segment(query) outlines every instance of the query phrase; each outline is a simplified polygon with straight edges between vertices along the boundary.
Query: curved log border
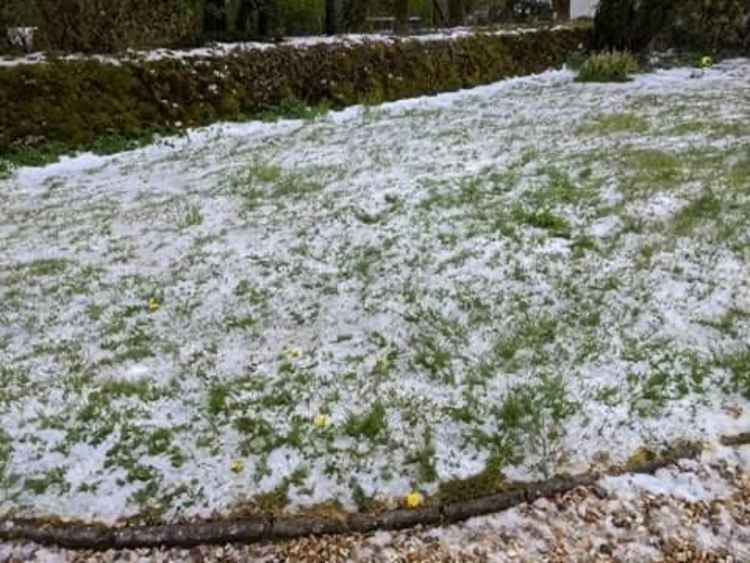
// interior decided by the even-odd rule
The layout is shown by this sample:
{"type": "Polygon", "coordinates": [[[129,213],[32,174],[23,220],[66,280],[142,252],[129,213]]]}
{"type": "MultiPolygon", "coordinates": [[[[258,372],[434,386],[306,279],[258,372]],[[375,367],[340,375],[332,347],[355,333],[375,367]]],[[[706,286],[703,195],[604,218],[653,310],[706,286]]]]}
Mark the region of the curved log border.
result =
{"type": "MultiPolygon", "coordinates": [[[[339,519],[310,516],[277,516],[266,514],[246,518],[117,528],[94,524],[48,522],[30,519],[7,519],[0,522],[0,541],[24,541],[67,548],[94,550],[163,547],[187,548],[203,544],[249,543],[263,541],[286,540],[313,535],[364,533],[380,530],[397,530],[417,526],[436,526],[454,523],[473,517],[502,511],[524,503],[531,503],[540,498],[556,496],[580,487],[595,487],[595,494],[606,495],[596,484],[603,476],[631,473],[653,474],[659,469],[675,464],[678,460],[699,458],[702,450],[700,446],[687,443],[666,450],[655,458],[602,474],[588,473],[575,476],[561,476],[540,482],[515,485],[504,491],[478,499],[412,509],[399,509],[375,513],[353,513],[339,519]]],[[[721,438],[722,443],[740,444],[745,440],[730,436],[721,438]]]]}

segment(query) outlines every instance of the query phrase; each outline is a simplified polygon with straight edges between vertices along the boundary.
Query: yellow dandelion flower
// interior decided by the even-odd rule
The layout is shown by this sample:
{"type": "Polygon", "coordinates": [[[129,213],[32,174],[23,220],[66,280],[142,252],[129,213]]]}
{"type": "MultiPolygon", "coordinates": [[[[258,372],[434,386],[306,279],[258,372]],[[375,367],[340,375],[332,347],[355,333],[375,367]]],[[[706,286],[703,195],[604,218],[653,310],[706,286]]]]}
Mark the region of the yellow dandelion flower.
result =
{"type": "Polygon", "coordinates": [[[424,502],[424,498],[422,494],[416,491],[414,491],[407,495],[405,499],[405,503],[406,507],[412,509],[420,507],[424,502]]]}
{"type": "Polygon", "coordinates": [[[244,469],[244,463],[241,459],[236,459],[231,462],[230,468],[232,472],[236,474],[241,473],[244,469]]]}
{"type": "Polygon", "coordinates": [[[299,348],[291,348],[287,350],[286,354],[289,359],[297,359],[301,357],[302,355],[302,350],[299,348]]]}
{"type": "Polygon", "coordinates": [[[318,428],[325,428],[330,425],[331,422],[330,417],[324,414],[319,414],[314,417],[313,422],[314,426],[318,428]]]}
{"type": "Polygon", "coordinates": [[[151,297],[148,301],[147,308],[148,306],[148,311],[151,313],[157,312],[160,306],[160,305],[159,301],[155,298],[151,297]]]}

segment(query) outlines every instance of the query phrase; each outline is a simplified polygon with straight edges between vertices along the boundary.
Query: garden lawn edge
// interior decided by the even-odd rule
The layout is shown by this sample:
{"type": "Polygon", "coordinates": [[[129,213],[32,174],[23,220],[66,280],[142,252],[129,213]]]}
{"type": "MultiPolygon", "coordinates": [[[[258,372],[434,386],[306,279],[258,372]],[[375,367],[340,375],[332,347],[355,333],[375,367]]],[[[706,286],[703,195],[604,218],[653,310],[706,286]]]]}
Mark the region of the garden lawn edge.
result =
{"type": "MultiPolygon", "coordinates": [[[[209,544],[246,543],[294,539],[309,536],[361,533],[366,533],[378,530],[397,530],[420,526],[439,526],[459,522],[474,517],[503,511],[524,503],[532,503],[538,499],[553,497],[581,487],[594,488],[604,496],[607,492],[596,485],[605,474],[592,471],[575,476],[560,475],[544,481],[512,484],[499,493],[468,500],[409,509],[398,509],[379,512],[342,514],[332,517],[313,515],[279,515],[268,513],[239,518],[226,517],[218,520],[142,526],[110,526],[38,519],[7,519],[0,521],[0,541],[24,541],[73,549],[101,550],[158,547],[188,547],[209,544]]],[[[691,443],[679,443],[651,457],[640,459],[624,467],[611,469],[606,475],[639,474],[652,474],[681,460],[699,458],[702,450],[701,446],[691,443]]],[[[733,442],[734,436],[723,437],[722,442],[733,442]]]]}

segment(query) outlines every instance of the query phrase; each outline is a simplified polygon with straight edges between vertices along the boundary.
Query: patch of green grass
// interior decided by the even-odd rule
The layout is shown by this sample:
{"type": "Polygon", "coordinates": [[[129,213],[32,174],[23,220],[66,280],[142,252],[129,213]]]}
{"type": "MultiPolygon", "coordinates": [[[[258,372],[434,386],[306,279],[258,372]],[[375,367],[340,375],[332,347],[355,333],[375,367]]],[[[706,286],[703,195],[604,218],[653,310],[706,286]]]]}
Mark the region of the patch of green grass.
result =
{"type": "Polygon", "coordinates": [[[532,210],[527,210],[520,206],[516,206],[513,210],[512,215],[513,219],[519,223],[547,231],[550,235],[560,238],[570,238],[571,234],[571,227],[567,219],[554,213],[550,209],[532,210]]]}
{"type": "Polygon", "coordinates": [[[114,329],[118,327],[122,330],[126,330],[125,338],[119,339],[108,339],[102,345],[103,349],[114,352],[114,356],[109,361],[114,364],[119,364],[130,361],[137,362],[154,356],[155,352],[153,346],[153,337],[149,332],[147,323],[143,322],[139,322],[127,331],[124,322],[110,328],[114,329]]]}
{"type": "Polygon", "coordinates": [[[128,135],[110,134],[97,136],[91,141],[82,145],[76,145],[58,142],[50,142],[38,147],[31,146],[14,149],[0,154],[0,179],[9,176],[15,167],[38,167],[58,162],[61,156],[78,152],[88,151],[101,155],[110,155],[131,150],[151,144],[160,133],[169,133],[166,129],[162,131],[156,130],[142,131],[128,135]]]}
{"type": "Polygon", "coordinates": [[[620,396],[620,387],[612,385],[610,386],[604,386],[597,389],[594,399],[610,407],[614,407],[618,405],[621,399],[620,396]]]}
{"type": "Polygon", "coordinates": [[[297,173],[285,171],[278,166],[262,162],[255,162],[232,180],[230,187],[232,193],[239,196],[243,199],[248,210],[252,210],[267,202],[281,205],[286,198],[301,198],[322,190],[323,186],[316,182],[312,181],[310,173],[297,173]]]}
{"type": "Polygon", "coordinates": [[[233,420],[232,425],[239,433],[243,435],[243,439],[240,445],[240,452],[243,456],[256,455],[269,451],[277,447],[285,444],[293,447],[297,447],[301,445],[301,431],[299,422],[293,422],[292,429],[289,436],[285,437],[277,433],[269,423],[260,417],[242,416],[233,420]]]}
{"type": "Polygon", "coordinates": [[[571,249],[573,252],[573,257],[579,259],[585,257],[588,252],[596,252],[599,250],[595,238],[585,235],[580,235],[573,240],[571,244],[571,249]]]}
{"type": "Polygon", "coordinates": [[[354,438],[367,438],[373,441],[378,438],[383,436],[388,430],[385,407],[381,401],[376,401],[368,412],[358,416],[352,413],[347,420],[344,426],[344,432],[348,435],[354,438]]]}
{"type": "Polygon", "coordinates": [[[415,346],[414,363],[418,366],[427,370],[433,378],[442,377],[444,381],[451,381],[453,377],[451,371],[452,353],[433,336],[424,336],[419,338],[415,346]]]}
{"type": "Polygon", "coordinates": [[[507,363],[514,359],[518,351],[524,349],[532,350],[536,357],[536,362],[540,362],[546,355],[543,349],[546,345],[554,342],[557,332],[558,321],[552,317],[540,317],[534,318],[526,316],[514,326],[515,330],[498,338],[493,347],[492,352],[493,358],[507,363]]]}
{"type": "Polygon", "coordinates": [[[264,420],[246,416],[234,420],[232,424],[235,429],[240,433],[252,436],[265,435],[269,434],[272,430],[269,424],[264,420]]]}
{"type": "Polygon", "coordinates": [[[11,438],[1,427],[0,429],[0,488],[8,477],[7,471],[10,464],[10,461],[13,454],[13,450],[11,438]]]}
{"type": "Polygon", "coordinates": [[[372,246],[367,246],[357,250],[351,263],[351,272],[362,280],[365,281],[369,279],[372,268],[382,260],[383,250],[380,248],[372,246]]]}
{"type": "Polygon", "coordinates": [[[136,482],[155,482],[158,474],[157,470],[153,466],[136,463],[129,467],[128,466],[127,482],[131,483],[136,482]]]}
{"type": "Polygon", "coordinates": [[[252,503],[256,508],[264,512],[277,513],[289,504],[289,498],[288,496],[290,483],[286,480],[275,489],[271,491],[254,496],[252,503]]]}
{"type": "Polygon", "coordinates": [[[60,156],[70,150],[65,145],[58,143],[52,143],[40,148],[30,147],[15,149],[6,153],[0,154],[0,162],[7,175],[16,167],[27,167],[44,166],[58,161],[60,156]]]}
{"type": "Polygon", "coordinates": [[[550,167],[543,170],[545,181],[542,185],[529,192],[525,197],[531,207],[535,209],[547,209],[559,205],[576,205],[588,200],[595,201],[593,190],[587,188],[580,182],[574,181],[568,173],[555,167],[550,167]]]}
{"type": "Polygon", "coordinates": [[[90,320],[95,321],[100,320],[104,311],[104,306],[96,304],[91,304],[86,307],[86,314],[90,320]]]}
{"type": "Polygon", "coordinates": [[[11,162],[7,160],[0,159],[0,180],[8,179],[12,175],[15,165],[11,162]]]}
{"type": "Polygon", "coordinates": [[[71,488],[65,479],[65,471],[61,468],[55,468],[38,477],[31,477],[26,479],[24,485],[26,489],[36,495],[40,495],[44,494],[52,487],[58,487],[60,493],[65,493],[71,488]]]}
{"type": "Polygon", "coordinates": [[[746,123],[740,122],[728,122],[704,120],[694,120],[681,123],[667,130],[665,134],[676,136],[687,135],[696,133],[705,135],[710,138],[724,138],[734,136],[743,136],[750,133],[750,128],[746,123]]]}
{"type": "Polygon", "coordinates": [[[635,133],[642,134],[647,132],[649,128],[649,123],[646,119],[631,113],[602,114],[596,118],[590,123],[583,126],[578,129],[578,134],[585,135],[607,135],[619,133],[635,133]]]}
{"type": "Polygon", "coordinates": [[[578,404],[568,399],[566,385],[562,377],[542,374],[537,382],[517,384],[509,390],[501,404],[492,409],[498,424],[498,433],[515,452],[520,453],[525,451],[535,453],[540,456],[539,469],[548,477],[557,446],[565,431],[564,422],[578,410],[578,404]]]}
{"type": "Polygon", "coordinates": [[[193,205],[188,207],[183,216],[180,222],[180,228],[188,228],[192,226],[197,226],[203,224],[203,217],[200,209],[197,205],[193,205]]]}
{"type": "Polygon", "coordinates": [[[283,173],[282,169],[278,166],[260,162],[252,165],[248,172],[252,177],[260,182],[271,184],[275,183],[281,179],[283,173]]]}
{"type": "Polygon", "coordinates": [[[456,182],[440,182],[428,181],[424,183],[428,195],[420,200],[418,208],[428,212],[437,209],[448,209],[454,211],[460,209],[475,221],[488,222],[499,215],[499,207],[501,202],[498,197],[509,190],[518,178],[514,173],[492,171],[483,175],[462,178],[456,182]]]}
{"type": "Polygon", "coordinates": [[[724,369],[729,373],[731,389],[735,392],[739,392],[744,398],[750,400],[750,351],[745,350],[734,354],[725,356],[717,361],[718,365],[724,369]]]}
{"type": "Polygon", "coordinates": [[[738,330],[737,323],[738,321],[750,318],[750,314],[733,307],[731,307],[724,312],[717,321],[709,320],[698,321],[702,324],[713,328],[732,338],[740,338],[740,334],[738,330]]]}
{"type": "Polygon", "coordinates": [[[731,188],[737,190],[741,188],[748,188],[750,185],[750,154],[747,157],[734,164],[731,169],[729,175],[729,183],[731,188]]]}
{"type": "Polygon", "coordinates": [[[61,275],[67,268],[69,264],[67,260],[61,259],[39,259],[22,265],[21,267],[23,272],[28,275],[34,277],[49,277],[61,275]]]}
{"type": "Polygon", "coordinates": [[[258,113],[257,118],[262,121],[273,122],[283,119],[297,119],[312,120],[322,116],[330,111],[330,106],[325,103],[314,105],[309,105],[298,99],[293,97],[286,97],[278,105],[269,107],[265,110],[258,113]]]}
{"type": "Polygon", "coordinates": [[[632,190],[638,193],[650,193],[673,186],[681,179],[682,173],[680,161],[674,154],[654,149],[631,149],[623,152],[622,161],[627,177],[625,184],[626,190],[632,190]]]}
{"type": "Polygon", "coordinates": [[[250,315],[246,315],[244,316],[231,316],[226,318],[224,324],[227,330],[231,330],[235,329],[240,330],[245,330],[252,327],[257,324],[257,319],[250,315]]]}
{"type": "Polygon", "coordinates": [[[716,221],[721,213],[722,207],[721,201],[718,198],[712,191],[706,191],[701,196],[694,200],[678,211],[673,220],[673,228],[675,233],[680,236],[684,236],[690,234],[699,224],[710,221],[716,221]]]}
{"type": "Polygon", "coordinates": [[[374,366],[371,372],[373,376],[383,379],[387,378],[391,372],[394,365],[397,360],[399,355],[397,350],[391,349],[378,357],[374,366]]]}
{"type": "Polygon", "coordinates": [[[427,483],[434,482],[438,476],[434,459],[436,451],[434,445],[431,431],[427,429],[424,434],[424,442],[422,448],[412,457],[407,459],[407,463],[415,463],[417,466],[417,477],[420,483],[427,483]]]}
{"type": "Polygon", "coordinates": [[[234,295],[242,297],[249,304],[257,306],[266,304],[268,300],[268,291],[256,289],[248,280],[241,280],[235,288],[234,291],[234,295]]]}
{"type": "Polygon", "coordinates": [[[119,398],[123,397],[136,398],[142,401],[154,401],[164,396],[164,393],[145,379],[132,381],[128,380],[110,380],[103,383],[99,386],[99,392],[108,397],[119,398]]]}
{"type": "Polygon", "coordinates": [[[495,494],[499,492],[503,489],[504,483],[503,477],[495,463],[490,463],[482,472],[463,479],[453,479],[441,482],[439,485],[437,496],[441,504],[449,504],[467,501],[474,500],[495,494]]]}
{"type": "Polygon", "coordinates": [[[628,52],[611,51],[592,54],[580,67],[576,79],[577,82],[625,82],[630,80],[630,75],[638,71],[639,67],[638,62],[632,54],[628,52]]]}
{"type": "Polygon", "coordinates": [[[358,511],[362,513],[371,511],[379,506],[379,504],[375,497],[367,494],[358,481],[354,478],[352,478],[349,483],[352,493],[352,499],[356,505],[358,511]]]}
{"type": "Polygon", "coordinates": [[[658,366],[653,366],[648,375],[642,380],[640,394],[636,397],[635,404],[636,411],[640,417],[647,417],[658,416],[663,410],[669,400],[673,398],[672,386],[670,384],[672,380],[669,373],[658,366]]]}
{"type": "Polygon", "coordinates": [[[115,134],[104,135],[98,137],[85,148],[98,155],[111,155],[136,149],[153,143],[157,135],[156,131],[146,131],[134,136],[126,136],[115,134]]]}
{"type": "Polygon", "coordinates": [[[227,402],[230,395],[230,390],[228,385],[224,384],[214,384],[209,388],[208,395],[208,411],[211,416],[217,416],[221,414],[227,414],[229,411],[227,402]]]}
{"type": "Polygon", "coordinates": [[[146,445],[148,453],[153,456],[160,455],[166,452],[172,444],[173,436],[172,430],[167,428],[160,428],[149,434],[146,445]]]}

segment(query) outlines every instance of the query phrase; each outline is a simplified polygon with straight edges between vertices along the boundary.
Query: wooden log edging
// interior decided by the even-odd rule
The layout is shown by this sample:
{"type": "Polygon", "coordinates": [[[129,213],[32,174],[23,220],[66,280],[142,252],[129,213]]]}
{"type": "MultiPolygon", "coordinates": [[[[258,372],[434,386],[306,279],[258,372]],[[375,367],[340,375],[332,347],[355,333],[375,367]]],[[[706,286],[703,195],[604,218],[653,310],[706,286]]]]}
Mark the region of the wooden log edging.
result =
{"type": "MultiPolygon", "coordinates": [[[[558,476],[545,481],[513,485],[510,489],[477,499],[413,509],[398,509],[375,513],[353,513],[341,518],[325,518],[314,516],[276,516],[268,514],[238,519],[147,526],[111,527],[95,524],[51,522],[31,519],[7,519],[0,521],[0,541],[22,541],[73,549],[100,550],[164,547],[185,548],[208,544],[251,543],[263,541],[288,540],[307,536],[364,533],[380,530],[394,531],[417,526],[437,526],[455,523],[474,517],[503,511],[524,503],[531,503],[540,498],[554,497],[580,487],[595,487],[604,474],[586,473],[575,476],[558,476]]],[[[627,473],[652,474],[683,459],[694,459],[700,456],[701,448],[693,444],[684,444],[664,452],[655,459],[607,473],[612,476],[627,473]]],[[[605,494],[597,488],[597,494],[605,494]]]]}

